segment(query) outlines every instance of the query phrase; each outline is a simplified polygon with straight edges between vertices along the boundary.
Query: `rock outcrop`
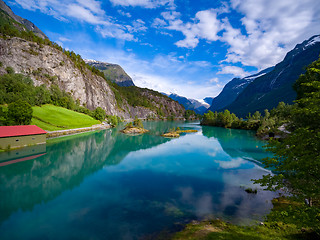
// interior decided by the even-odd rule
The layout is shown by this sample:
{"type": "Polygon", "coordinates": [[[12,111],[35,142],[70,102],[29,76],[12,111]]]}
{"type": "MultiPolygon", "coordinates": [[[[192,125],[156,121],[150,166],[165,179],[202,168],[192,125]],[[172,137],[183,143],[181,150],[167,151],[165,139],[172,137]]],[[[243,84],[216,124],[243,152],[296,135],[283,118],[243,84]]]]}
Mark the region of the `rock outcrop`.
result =
{"type": "Polygon", "coordinates": [[[151,90],[135,87],[131,79],[119,65],[109,64],[93,61],[95,68],[102,64],[108,72],[104,72],[105,79],[97,70],[91,68],[85,64],[80,55],[77,55],[73,52],[65,51],[55,43],[50,42],[46,35],[31,22],[16,15],[12,11],[2,0],[0,0],[0,26],[5,26],[0,33],[0,74],[7,73],[6,68],[11,67],[15,72],[30,76],[36,86],[44,84],[49,87],[53,84],[58,86],[62,90],[70,94],[77,102],[91,110],[101,107],[109,115],[116,115],[126,119],[135,117],[156,119],[166,117],[182,118],[185,111],[183,107],[178,103],[161,94],[151,90]],[[136,89],[116,89],[107,79],[115,82],[122,86],[129,86],[136,89]],[[24,34],[19,34],[27,31],[32,31],[36,36],[33,37],[28,33],[24,34]],[[139,94],[138,99],[133,100],[134,94],[139,94]],[[129,92],[132,90],[136,92],[129,92]]]}
{"type": "Polygon", "coordinates": [[[122,67],[116,64],[109,63],[93,60],[85,60],[85,62],[89,65],[94,67],[103,72],[106,78],[120,86],[128,87],[129,86],[135,86],[130,76],[124,71],[122,67]]]}
{"type": "Polygon", "coordinates": [[[48,87],[55,83],[61,89],[71,94],[74,99],[79,101],[81,105],[85,106],[92,110],[98,107],[103,108],[108,115],[117,115],[124,118],[132,118],[136,116],[143,118],[151,117],[155,118],[159,118],[158,109],[162,112],[164,117],[172,116],[179,117],[183,117],[184,109],[181,105],[165,96],[161,97],[161,94],[154,94],[154,91],[146,89],[141,89],[141,94],[150,100],[154,106],[153,110],[139,106],[132,106],[127,103],[126,99],[122,99],[121,103],[117,102],[114,92],[105,79],[95,74],[85,67],[81,68],[77,67],[73,61],[68,56],[58,49],[50,46],[24,40],[16,37],[6,39],[0,38],[0,74],[6,74],[6,67],[12,67],[16,73],[21,73],[30,76],[35,85],[39,85],[44,84],[48,87]]]}

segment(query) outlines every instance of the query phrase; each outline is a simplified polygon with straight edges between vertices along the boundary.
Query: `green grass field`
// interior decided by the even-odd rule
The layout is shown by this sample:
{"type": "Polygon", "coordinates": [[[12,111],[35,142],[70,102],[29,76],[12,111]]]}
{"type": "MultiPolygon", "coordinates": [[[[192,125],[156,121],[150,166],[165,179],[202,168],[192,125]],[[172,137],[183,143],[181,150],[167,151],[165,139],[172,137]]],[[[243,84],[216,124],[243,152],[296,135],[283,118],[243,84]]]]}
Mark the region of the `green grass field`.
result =
{"type": "Polygon", "coordinates": [[[100,123],[100,121],[96,120],[90,116],[60,107],[52,105],[47,104],[40,107],[36,106],[37,107],[32,107],[33,111],[33,116],[31,124],[36,125],[45,130],[49,130],[49,131],[69,129],[87,127],[100,123]]]}

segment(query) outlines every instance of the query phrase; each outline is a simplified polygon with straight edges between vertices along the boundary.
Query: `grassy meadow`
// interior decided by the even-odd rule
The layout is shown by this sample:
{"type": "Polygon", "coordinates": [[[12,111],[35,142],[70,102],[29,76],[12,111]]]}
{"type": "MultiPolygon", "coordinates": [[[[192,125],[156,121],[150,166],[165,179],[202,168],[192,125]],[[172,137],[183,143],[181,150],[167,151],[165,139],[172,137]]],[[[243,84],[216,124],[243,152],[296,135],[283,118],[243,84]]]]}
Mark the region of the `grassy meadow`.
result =
{"type": "Polygon", "coordinates": [[[53,131],[58,130],[71,129],[76,128],[89,127],[96,124],[100,124],[100,121],[96,120],[88,115],[80,113],[60,107],[48,104],[45,105],[32,107],[33,111],[33,116],[31,124],[36,125],[45,130],[53,131]]]}

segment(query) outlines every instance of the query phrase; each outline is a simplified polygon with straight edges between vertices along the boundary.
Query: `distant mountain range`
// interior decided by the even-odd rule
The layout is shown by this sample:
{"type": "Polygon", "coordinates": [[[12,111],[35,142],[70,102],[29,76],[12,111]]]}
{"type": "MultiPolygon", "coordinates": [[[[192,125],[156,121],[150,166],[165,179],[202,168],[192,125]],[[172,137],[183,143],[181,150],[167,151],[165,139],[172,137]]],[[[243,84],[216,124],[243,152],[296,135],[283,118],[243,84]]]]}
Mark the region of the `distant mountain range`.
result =
{"type": "Polygon", "coordinates": [[[304,73],[305,67],[318,58],[320,53],[320,35],[316,35],[298,45],[285,56],[284,60],[279,63],[274,67],[262,71],[257,74],[241,79],[237,78],[230,81],[216,98],[214,98],[209,110],[220,111],[227,109],[241,117],[245,117],[250,112],[252,113],[256,111],[263,112],[264,109],[271,109],[277,106],[279,102],[292,103],[296,99],[296,94],[292,87],[293,83],[297,80],[300,75],[304,73]]]}
{"type": "Polygon", "coordinates": [[[88,65],[93,66],[104,73],[106,79],[110,80],[120,86],[126,87],[131,86],[135,86],[130,76],[124,71],[122,67],[116,64],[107,63],[94,60],[85,60],[85,61],[88,65]]]}
{"type": "Polygon", "coordinates": [[[260,77],[273,70],[274,67],[270,67],[256,74],[243,78],[235,78],[226,84],[221,93],[216,97],[212,99],[210,108],[208,110],[214,111],[218,111],[222,109],[230,104],[234,101],[236,100],[240,93],[242,93],[245,88],[256,79],[260,77]]]}
{"type": "Polygon", "coordinates": [[[198,114],[203,114],[210,106],[210,104],[209,104],[204,101],[203,103],[197,100],[193,99],[191,99],[181,96],[171,93],[173,94],[164,94],[166,95],[172,99],[178,102],[184,106],[186,110],[192,110],[196,112],[198,114]]]}

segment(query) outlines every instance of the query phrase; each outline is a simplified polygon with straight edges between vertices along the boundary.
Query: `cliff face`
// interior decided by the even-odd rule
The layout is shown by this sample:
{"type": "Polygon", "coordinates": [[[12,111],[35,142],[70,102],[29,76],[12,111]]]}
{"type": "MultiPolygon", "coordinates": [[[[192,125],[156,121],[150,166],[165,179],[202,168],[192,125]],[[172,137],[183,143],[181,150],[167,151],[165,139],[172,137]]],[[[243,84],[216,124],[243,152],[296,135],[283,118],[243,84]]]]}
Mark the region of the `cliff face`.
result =
{"type": "Polygon", "coordinates": [[[5,67],[11,66],[17,73],[23,73],[30,76],[35,85],[39,85],[44,84],[49,87],[52,84],[56,84],[63,90],[70,93],[74,99],[79,99],[80,103],[87,106],[90,110],[100,106],[109,114],[117,114],[116,105],[113,93],[105,80],[85,69],[84,72],[75,67],[73,62],[64,54],[58,50],[49,46],[44,45],[42,46],[36,43],[23,40],[19,38],[13,38],[5,40],[0,38],[0,60],[4,66],[0,70],[1,75],[5,73],[5,67]]]}
{"type": "MultiPolygon", "coordinates": [[[[132,118],[135,116],[142,118],[149,116],[157,116],[157,111],[148,108],[137,106],[130,106],[124,98],[121,104],[117,103],[114,92],[103,78],[93,73],[86,68],[77,68],[72,60],[61,51],[53,47],[36,43],[14,37],[6,39],[0,38],[0,61],[3,65],[0,68],[0,74],[6,74],[5,67],[12,67],[16,73],[22,73],[30,76],[35,85],[45,84],[48,88],[52,84],[56,84],[63,90],[69,93],[76,100],[78,99],[81,105],[86,105],[90,110],[100,107],[104,109],[108,115],[117,115],[126,118],[132,118]]],[[[174,112],[176,117],[182,117],[184,112],[183,107],[179,104],[164,97],[153,96],[152,91],[141,89],[146,97],[159,106],[162,104],[163,112],[167,109],[167,113],[174,112]]]]}

